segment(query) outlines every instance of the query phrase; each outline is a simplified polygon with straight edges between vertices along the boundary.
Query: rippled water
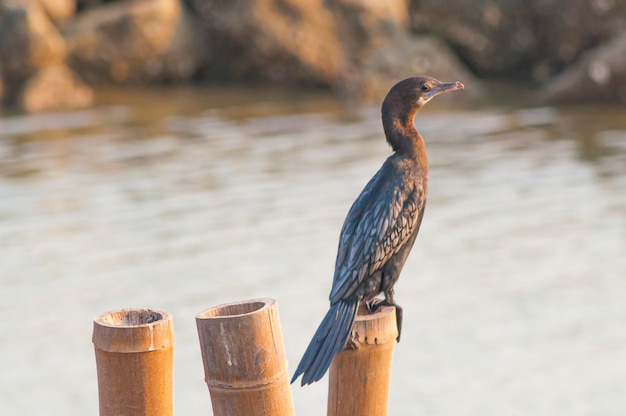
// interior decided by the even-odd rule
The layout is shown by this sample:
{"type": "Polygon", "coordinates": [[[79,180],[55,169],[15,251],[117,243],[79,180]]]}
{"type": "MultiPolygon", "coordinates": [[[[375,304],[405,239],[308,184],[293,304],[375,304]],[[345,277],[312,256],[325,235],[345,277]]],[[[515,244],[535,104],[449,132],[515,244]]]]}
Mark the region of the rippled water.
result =
{"type": "MultiPolygon", "coordinates": [[[[346,109],[325,97],[304,98],[249,90],[172,90],[111,93],[97,109],[61,114],[0,117],[0,325],[4,332],[0,344],[0,415],[81,415],[97,413],[97,389],[91,332],[93,316],[120,307],[154,307],[173,312],[176,333],[175,398],[177,415],[210,414],[193,315],[215,304],[254,297],[277,298],[290,366],[292,372],[326,308],[339,229],[351,203],[388,154],[376,108],[346,109]]],[[[623,109],[461,108],[433,103],[415,121],[427,141],[431,165],[430,196],[422,230],[397,287],[397,299],[406,312],[403,340],[396,348],[390,415],[623,415],[626,408],[626,117],[623,109]]],[[[326,381],[312,387],[293,389],[297,415],[325,415],[326,381]]]]}

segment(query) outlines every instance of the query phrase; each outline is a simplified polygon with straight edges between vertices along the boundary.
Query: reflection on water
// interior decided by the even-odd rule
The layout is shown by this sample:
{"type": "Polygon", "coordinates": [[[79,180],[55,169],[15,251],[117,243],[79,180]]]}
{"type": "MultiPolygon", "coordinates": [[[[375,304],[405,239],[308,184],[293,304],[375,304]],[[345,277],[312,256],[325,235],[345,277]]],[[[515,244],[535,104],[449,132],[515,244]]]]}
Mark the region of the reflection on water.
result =
{"type": "MultiPolygon", "coordinates": [[[[223,90],[197,91],[167,90],[111,94],[98,109],[62,114],[0,117],[0,324],[4,330],[0,351],[0,414],[93,414],[97,408],[95,365],[90,339],[92,317],[105,311],[125,307],[158,307],[173,312],[177,334],[175,396],[178,415],[206,414],[210,410],[193,318],[194,314],[218,303],[266,295],[278,299],[289,362],[293,368],[325,311],[339,230],[348,207],[388,153],[376,108],[345,109],[328,98],[276,97],[269,91],[223,90]]],[[[435,103],[418,115],[416,123],[427,140],[431,165],[430,194],[423,228],[397,287],[397,299],[405,308],[405,331],[396,351],[390,415],[621,415],[626,407],[626,213],[626,122],[622,109],[450,109],[435,103]]],[[[325,414],[325,382],[293,391],[298,415],[325,414]]]]}

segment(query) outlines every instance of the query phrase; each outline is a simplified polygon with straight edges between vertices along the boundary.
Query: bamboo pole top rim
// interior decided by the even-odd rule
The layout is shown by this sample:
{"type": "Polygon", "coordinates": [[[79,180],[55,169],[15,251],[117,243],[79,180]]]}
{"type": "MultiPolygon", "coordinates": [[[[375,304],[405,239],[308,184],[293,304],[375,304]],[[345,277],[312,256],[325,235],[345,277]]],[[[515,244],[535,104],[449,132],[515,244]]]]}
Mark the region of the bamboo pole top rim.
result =
{"type": "Polygon", "coordinates": [[[363,305],[360,305],[357,314],[355,321],[369,321],[384,318],[391,314],[395,314],[395,306],[383,306],[381,307],[373,313],[368,312],[363,305]]]}
{"type": "Polygon", "coordinates": [[[173,320],[172,315],[167,311],[151,308],[123,308],[118,310],[108,311],[94,318],[94,322],[99,326],[115,328],[132,328],[149,326],[162,325],[164,322],[173,320]]]}
{"type": "Polygon", "coordinates": [[[173,318],[171,314],[163,310],[148,308],[125,308],[104,313],[93,319],[94,323],[92,341],[96,349],[111,352],[130,353],[154,351],[173,347],[175,342],[173,326],[173,318]]]}
{"type": "Polygon", "coordinates": [[[221,304],[202,311],[196,315],[196,320],[223,320],[240,318],[252,315],[273,307],[276,303],[276,300],[269,298],[256,298],[252,299],[221,304]]]}

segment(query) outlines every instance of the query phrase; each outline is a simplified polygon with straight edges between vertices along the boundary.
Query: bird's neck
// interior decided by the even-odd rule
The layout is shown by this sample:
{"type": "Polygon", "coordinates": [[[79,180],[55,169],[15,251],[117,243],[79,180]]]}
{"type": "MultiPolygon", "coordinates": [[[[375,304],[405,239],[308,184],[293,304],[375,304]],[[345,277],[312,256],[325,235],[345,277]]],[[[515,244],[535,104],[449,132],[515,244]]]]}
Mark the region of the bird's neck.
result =
{"type": "Polygon", "coordinates": [[[414,122],[414,118],[417,110],[391,115],[393,114],[383,111],[383,126],[387,141],[398,155],[415,159],[422,164],[427,165],[427,160],[425,144],[423,139],[415,127],[414,122]]]}

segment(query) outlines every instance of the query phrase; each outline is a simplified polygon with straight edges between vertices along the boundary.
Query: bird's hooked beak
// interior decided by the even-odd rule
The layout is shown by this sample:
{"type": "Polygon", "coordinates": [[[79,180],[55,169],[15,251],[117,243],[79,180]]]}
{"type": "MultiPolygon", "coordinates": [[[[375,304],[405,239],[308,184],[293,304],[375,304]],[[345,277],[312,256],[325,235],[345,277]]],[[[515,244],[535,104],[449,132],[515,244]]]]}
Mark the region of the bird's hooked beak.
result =
{"type": "Polygon", "coordinates": [[[464,85],[459,82],[451,82],[447,83],[441,82],[436,82],[428,91],[424,92],[420,92],[419,98],[417,102],[419,107],[423,106],[433,98],[439,95],[449,91],[453,91],[461,89],[464,89],[464,85]]]}
{"type": "Polygon", "coordinates": [[[440,83],[433,86],[431,90],[424,94],[427,100],[429,100],[441,94],[449,91],[453,91],[457,90],[464,89],[464,85],[460,82],[456,82],[440,83]]]}

